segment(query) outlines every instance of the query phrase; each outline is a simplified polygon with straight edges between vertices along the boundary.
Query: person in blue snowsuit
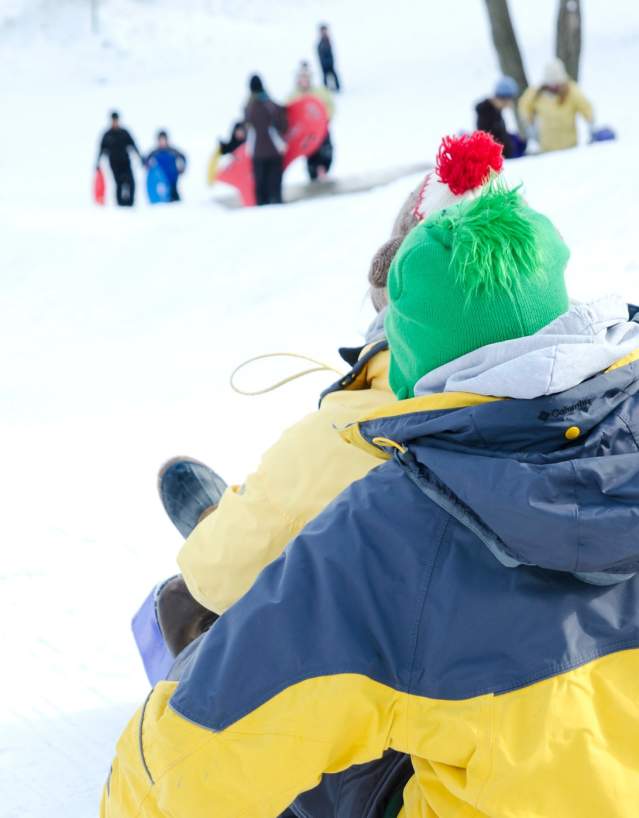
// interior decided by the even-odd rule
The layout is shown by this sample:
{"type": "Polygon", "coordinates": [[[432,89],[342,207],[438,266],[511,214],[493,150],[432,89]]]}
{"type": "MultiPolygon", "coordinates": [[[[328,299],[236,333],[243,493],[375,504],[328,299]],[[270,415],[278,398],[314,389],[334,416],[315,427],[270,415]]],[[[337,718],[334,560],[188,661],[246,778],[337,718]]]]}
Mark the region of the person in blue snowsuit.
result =
{"type": "Polygon", "coordinates": [[[170,192],[170,201],[180,201],[180,197],[178,189],[178,184],[179,176],[186,170],[187,160],[184,154],[169,144],[168,133],[164,130],[160,130],[157,135],[157,147],[149,153],[145,160],[145,165],[149,168],[156,166],[160,168],[164,174],[168,183],[170,192]]]}

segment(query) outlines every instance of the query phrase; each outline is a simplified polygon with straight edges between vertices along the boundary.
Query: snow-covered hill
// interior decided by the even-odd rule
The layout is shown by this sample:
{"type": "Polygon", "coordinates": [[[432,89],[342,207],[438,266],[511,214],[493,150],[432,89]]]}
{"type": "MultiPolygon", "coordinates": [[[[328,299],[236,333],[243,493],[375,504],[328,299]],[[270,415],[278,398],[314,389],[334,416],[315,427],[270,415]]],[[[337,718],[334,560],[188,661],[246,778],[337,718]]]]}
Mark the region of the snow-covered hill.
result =
{"type": "MultiPolygon", "coordinates": [[[[322,18],[331,22],[345,87],[335,124],[336,173],[341,175],[431,158],[441,134],[471,125],[471,103],[490,86],[497,74],[480,0],[447,4],[410,0],[385,3],[302,0],[101,0],[100,35],[91,35],[87,1],[6,0],[0,7],[2,126],[0,130],[0,325],[1,518],[0,631],[5,659],[0,720],[0,817],[7,818],[79,817],[93,814],[117,735],[147,687],[127,629],[131,613],[155,580],[172,573],[179,537],[164,517],[155,494],[155,472],[162,459],[182,451],[202,457],[232,480],[240,480],[283,426],[312,408],[331,375],[314,375],[271,395],[250,399],[233,394],[226,383],[231,368],[246,356],[276,350],[308,352],[338,365],[334,350],[341,343],[357,342],[371,312],[365,301],[367,265],[416,177],[367,194],[309,202],[285,208],[230,212],[212,205],[204,181],[208,151],[239,110],[249,72],[260,69],[275,96],[286,96],[297,60],[313,56],[314,27],[322,18]],[[132,212],[93,208],[88,197],[97,134],[112,106],[118,106],[143,147],[159,125],[167,126],[192,159],[182,206],[152,209],[142,203],[132,212]]],[[[519,162],[508,173],[524,181],[530,202],[553,217],[572,249],[569,277],[574,295],[584,298],[615,289],[634,302],[639,298],[639,254],[634,236],[639,213],[635,91],[639,19],[635,0],[587,0],[583,87],[594,100],[601,121],[615,125],[620,141],[519,162]]],[[[531,77],[539,74],[552,36],[554,0],[512,2],[531,77]]],[[[271,370],[258,376],[263,383],[281,370],[271,370]]]]}

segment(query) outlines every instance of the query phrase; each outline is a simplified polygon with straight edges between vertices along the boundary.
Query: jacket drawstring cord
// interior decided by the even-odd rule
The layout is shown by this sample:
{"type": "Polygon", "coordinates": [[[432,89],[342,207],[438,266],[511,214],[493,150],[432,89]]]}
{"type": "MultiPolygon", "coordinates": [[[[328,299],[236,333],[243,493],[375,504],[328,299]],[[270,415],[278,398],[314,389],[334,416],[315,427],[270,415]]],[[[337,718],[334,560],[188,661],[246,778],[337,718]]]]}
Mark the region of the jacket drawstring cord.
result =
{"type": "Polygon", "coordinates": [[[231,374],[229,381],[231,387],[236,393],[247,396],[256,396],[266,394],[275,390],[293,381],[312,373],[324,371],[331,371],[342,377],[344,373],[341,372],[330,365],[303,354],[288,352],[273,352],[252,357],[244,361],[235,368],[231,374]],[[310,368],[302,370],[279,381],[263,389],[250,391],[241,389],[236,385],[235,380],[237,373],[250,364],[263,359],[285,357],[296,358],[316,365],[310,368]]]}

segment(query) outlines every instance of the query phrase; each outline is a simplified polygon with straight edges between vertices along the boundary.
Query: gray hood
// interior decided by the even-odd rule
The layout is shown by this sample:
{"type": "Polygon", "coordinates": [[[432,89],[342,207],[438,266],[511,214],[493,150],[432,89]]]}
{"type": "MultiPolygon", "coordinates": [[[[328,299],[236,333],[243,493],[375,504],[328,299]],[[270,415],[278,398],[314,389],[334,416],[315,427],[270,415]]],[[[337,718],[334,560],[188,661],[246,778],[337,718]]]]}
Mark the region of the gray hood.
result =
{"type": "Polygon", "coordinates": [[[616,296],[608,296],[589,303],[574,304],[570,310],[534,335],[482,347],[430,372],[419,380],[415,387],[415,396],[444,392],[467,392],[481,395],[528,399],[560,393],[572,388],[589,378],[605,370],[616,361],[639,348],[639,324],[629,320],[628,303],[616,296]]]}

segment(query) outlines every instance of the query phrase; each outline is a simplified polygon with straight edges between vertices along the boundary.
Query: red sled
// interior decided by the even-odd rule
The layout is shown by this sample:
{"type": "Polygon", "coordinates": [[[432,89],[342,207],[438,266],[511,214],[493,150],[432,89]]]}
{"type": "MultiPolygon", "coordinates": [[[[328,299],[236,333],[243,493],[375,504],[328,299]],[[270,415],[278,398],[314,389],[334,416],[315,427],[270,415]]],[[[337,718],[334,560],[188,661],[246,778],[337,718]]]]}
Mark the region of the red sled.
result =
{"type": "Polygon", "coordinates": [[[100,168],[97,168],[94,176],[93,195],[95,203],[100,206],[104,206],[106,198],[106,182],[104,174],[100,168]]]}
{"type": "MultiPolygon", "coordinates": [[[[283,158],[284,169],[300,156],[308,156],[314,153],[324,141],[328,132],[328,117],[325,105],[320,99],[311,95],[305,95],[287,106],[287,114],[289,126],[285,137],[287,148],[283,158]]],[[[254,206],[256,202],[255,190],[251,159],[247,154],[246,145],[242,145],[233,152],[231,160],[217,173],[216,181],[221,181],[236,188],[239,192],[243,206],[254,206]]]]}

